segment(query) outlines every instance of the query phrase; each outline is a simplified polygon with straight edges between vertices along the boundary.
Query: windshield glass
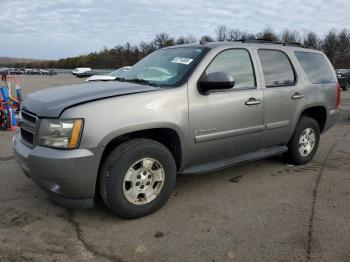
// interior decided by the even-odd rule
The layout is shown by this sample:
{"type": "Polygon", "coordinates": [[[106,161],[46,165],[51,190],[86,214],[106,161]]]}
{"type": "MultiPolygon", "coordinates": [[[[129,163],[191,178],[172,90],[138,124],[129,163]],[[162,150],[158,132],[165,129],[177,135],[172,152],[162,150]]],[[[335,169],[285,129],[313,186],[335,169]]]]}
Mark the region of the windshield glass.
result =
{"type": "Polygon", "coordinates": [[[179,47],[177,48],[162,49],[152,53],[137,63],[130,69],[126,73],[123,77],[125,81],[146,82],[152,85],[167,87],[179,86],[185,82],[194,68],[207,52],[210,49],[206,47],[179,47]]]}
{"type": "Polygon", "coordinates": [[[126,72],[131,68],[129,67],[124,67],[120,68],[109,73],[108,75],[111,76],[120,77],[124,76],[126,72]]]}

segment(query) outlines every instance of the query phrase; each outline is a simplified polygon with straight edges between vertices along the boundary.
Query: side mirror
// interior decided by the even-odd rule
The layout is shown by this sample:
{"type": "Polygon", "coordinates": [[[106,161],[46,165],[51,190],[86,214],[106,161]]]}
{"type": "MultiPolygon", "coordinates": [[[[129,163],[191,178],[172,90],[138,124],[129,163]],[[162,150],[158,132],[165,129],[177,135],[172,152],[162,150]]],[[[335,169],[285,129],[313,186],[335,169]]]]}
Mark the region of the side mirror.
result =
{"type": "Polygon", "coordinates": [[[225,72],[215,72],[208,74],[205,79],[199,82],[200,91],[204,92],[205,93],[211,90],[217,90],[230,89],[234,87],[234,80],[233,76],[225,72]]]}

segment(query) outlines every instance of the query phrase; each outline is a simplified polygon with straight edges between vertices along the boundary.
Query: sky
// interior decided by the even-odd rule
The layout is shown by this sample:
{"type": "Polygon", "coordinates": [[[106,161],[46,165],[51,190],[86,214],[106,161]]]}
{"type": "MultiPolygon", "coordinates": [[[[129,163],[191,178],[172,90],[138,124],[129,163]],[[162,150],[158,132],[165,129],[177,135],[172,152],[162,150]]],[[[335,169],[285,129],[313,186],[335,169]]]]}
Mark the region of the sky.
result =
{"type": "Polygon", "coordinates": [[[141,41],[151,41],[157,33],[165,32],[174,37],[192,35],[198,38],[206,34],[215,36],[215,28],[219,25],[224,24],[230,28],[236,28],[254,33],[261,31],[266,27],[270,27],[279,33],[284,29],[314,31],[323,36],[331,28],[339,29],[345,27],[350,28],[350,1],[338,0],[316,0],[312,1],[300,0],[279,1],[275,0],[169,0],[79,0],[0,0],[0,56],[45,59],[55,59],[78,55],[100,50],[104,47],[110,48],[118,44],[132,43],[137,44],[141,41]]]}

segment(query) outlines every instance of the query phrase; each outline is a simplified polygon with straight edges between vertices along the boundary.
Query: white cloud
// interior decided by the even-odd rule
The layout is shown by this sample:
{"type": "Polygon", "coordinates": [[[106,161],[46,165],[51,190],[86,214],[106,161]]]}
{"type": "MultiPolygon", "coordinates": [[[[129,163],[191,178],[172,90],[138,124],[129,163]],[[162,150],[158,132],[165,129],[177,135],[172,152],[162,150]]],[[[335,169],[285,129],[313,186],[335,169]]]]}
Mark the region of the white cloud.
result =
{"type": "Polygon", "coordinates": [[[221,24],[255,33],[268,26],[280,32],[285,27],[294,30],[311,30],[321,34],[326,33],[328,29],[347,27],[350,19],[350,2],[335,0],[331,1],[319,0],[306,2],[301,0],[280,1],[274,0],[267,1],[251,0],[242,1],[222,0],[178,0],[174,1],[158,0],[141,0],[137,1],[123,0],[73,0],[58,0],[54,1],[40,0],[13,0],[9,1],[1,0],[0,33],[1,37],[0,46],[0,56],[9,56],[43,58],[56,58],[76,55],[99,50],[104,46],[110,47],[120,43],[130,42],[136,44],[142,41],[150,41],[158,32],[166,32],[174,36],[186,35],[191,34],[197,37],[206,34],[214,35],[214,29],[221,24]]]}

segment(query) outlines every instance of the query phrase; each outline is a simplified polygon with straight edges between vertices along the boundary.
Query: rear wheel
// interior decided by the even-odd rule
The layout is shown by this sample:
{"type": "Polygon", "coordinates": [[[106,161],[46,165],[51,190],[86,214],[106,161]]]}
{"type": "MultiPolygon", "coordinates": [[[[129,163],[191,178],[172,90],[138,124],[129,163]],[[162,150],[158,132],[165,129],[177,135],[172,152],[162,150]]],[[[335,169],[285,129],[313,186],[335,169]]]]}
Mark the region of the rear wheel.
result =
{"type": "Polygon", "coordinates": [[[10,121],[9,116],[5,113],[7,112],[1,111],[0,112],[0,130],[5,131],[8,129],[10,121]]]}
{"type": "Polygon", "coordinates": [[[120,145],[114,149],[106,159],[102,167],[99,180],[100,193],[103,200],[107,207],[113,212],[122,217],[129,218],[136,218],[144,216],[155,211],[165,204],[171,193],[175,185],[176,179],[176,166],[174,158],[168,149],[163,145],[155,141],[147,139],[134,139],[120,145]]]}
{"type": "Polygon", "coordinates": [[[289,162],[296,165],[306,164],[308,162],[313,158],[317,150],[319,144],[320,136],[320,129],[318,124],[316,120],[310,117],[302,116],[299,121],[296,127],[292,138],[289,144],[289,150],[285,155],[288,161],[289,162]]]}
{"type": "Polygon", "coordinates": [[[346,82],[346,85],[343,87],[343,91],[348,91],[350,87],[350,86],[349,82],[346,82]]]}

